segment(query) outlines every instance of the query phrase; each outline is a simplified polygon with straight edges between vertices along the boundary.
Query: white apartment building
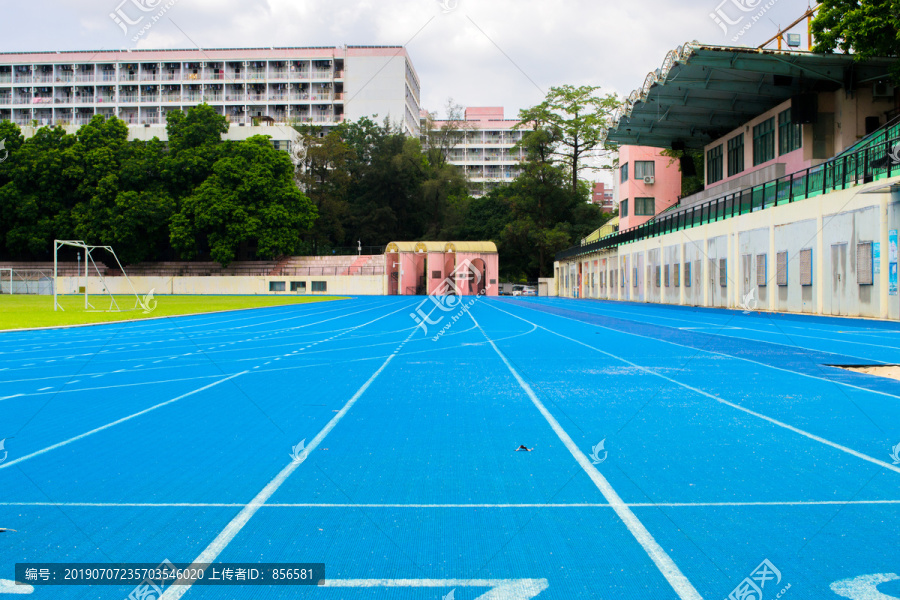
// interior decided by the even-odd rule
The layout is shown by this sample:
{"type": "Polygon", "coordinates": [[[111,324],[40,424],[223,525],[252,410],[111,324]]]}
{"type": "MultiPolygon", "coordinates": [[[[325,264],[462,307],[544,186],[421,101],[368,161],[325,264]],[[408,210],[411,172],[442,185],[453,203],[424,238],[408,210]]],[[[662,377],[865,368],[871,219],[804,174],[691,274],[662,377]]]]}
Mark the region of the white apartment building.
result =
{"type": "Polygon", "coordinates": [[[0,53],[0,121],[8,120],[20,125],[84,125],[95,115],[116,116],[134,127],[164,125],[167,113],[206,103],[234,124],[250,125],[310,123],[327,127],[374,114],[379,122],[387,117],[409,135],[419,134],[420,80],[404,47],[372,46],[347,46],[341,47],[83,51],[20,53],[0,53]]]}
{"type": "MultiPolygon", "coordinates": [[[[455,124],[459,129],[457,143],[450,151],[448,162],[461,167],[464,171],[469,184],[469,193],[475,197],[480,197],[499,185],[513,181],[521,173],[521,163],[524,159],[524,151],[513,147],[521,140],[522,132],[514,129],[519,121],[504,119],[504,107],[467,107],[465,111],[465,121],[455,124]]],[[[432,126],[437,129],[448,123],[445,121],[435,121],[432,126]]]]}

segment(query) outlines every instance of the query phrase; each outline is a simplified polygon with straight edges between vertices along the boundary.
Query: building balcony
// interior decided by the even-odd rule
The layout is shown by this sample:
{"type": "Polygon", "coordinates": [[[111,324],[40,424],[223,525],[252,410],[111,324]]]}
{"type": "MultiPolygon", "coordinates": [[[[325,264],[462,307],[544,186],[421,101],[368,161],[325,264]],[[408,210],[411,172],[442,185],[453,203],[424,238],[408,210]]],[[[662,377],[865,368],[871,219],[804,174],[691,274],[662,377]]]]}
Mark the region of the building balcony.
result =
{"type": "Polygon", "coordinates": [[[70,72],[58,75],[56,78],[56,82],[61,82],[68,83],[74,81],[74,75],[70,72]]]}
{"type": "Polygon", "coordinates": [[[221,93],[204,93],[204,101],[209,102],[222,102],[223,96],[221,93]]]}
{"type": "Polygon", "coordinates": [[[248,101],[265,101],[266,97],[266,93],[249,93],[247,97],[248,101]]]}
{"type": "Polygon", "coordinates": [[[32,83],[32,77],[30,73],[28,74],[16,74],[14,77],[14,83],[32,83]]]}
{"type": "Polygon", "coordinates": [[[87,116],[76,116],[74,120],[75,125],[81,126],[89,124],[90,120],[92,119],[93,115],[87,116]]]}
{"type": "Polygon", "coordinates": [[[270,93],[269,96],[269,100],[287,100],[288,98],[288,94],[286,93],[281,93],[277,92],[275,93],[270,93]]]}
{"type": "Polygon", "coordinates": [[[114,103],[115,101],[115,96],[113,95],[99,95],[95,98],[97,98],[97,103],[114,103]]]}
{"type": "Polygon", "coordinates": [[[161,102],[170,103],[174,103],[181,102],[181,93],[175,94],[161,94],[161,102]]]}
{"type": "Polygon", "coordinates": [[[158,103],[160,98],[159,94],[142,94],[140,98],[140,103],[158,103]]]}
{"type": "Polygon", "coordinates": [[[302,101],[309,100],[309,94],[307,93],[291,93],[289,99],[292,101],[302,101]]]}
{"type": "Polygon", "coordinates": [[[54,82],[54,78],[52,74],[41,74],[33,76],[33,83],[50,83],[54,82]]]}
{"type": "Polygon", "coordinates": [[[88,96],[83,95],[75,97],[75,104],[94,104],[94,96],[88,96]]]}
{"type": "Polygon", "coordinates": [[[12,76],[9,72],[5,74],[0,74],[0,83],[11,83],[12,81],[12,76]]]}
{"type": "Polygon", "coordinates": [[[53,98],[51,97],[34,97],[31,101],[32,104],[52,104],[53,102],[53,98]]]}
{"type": "Polygon", "coordinates": [[[142,73],[140,79],[142,81],[159,81],[161,77],[157,74],[153,73],[142,73]]]}
{"type": "Polygon", "coordinates": [[[13,104],[31,104],[32,97],[17,97],[13,99],[13,104]]]}
{"type": "Polygon", "coordinates": [[[94,73],[86,73],[84,74],[78,74],[74,77],[76,82],[94,82],[95,78],[94,73]]]}
{"type": "Polygon", "coordinates": [[[322,101],[331,102],[334,98],[334,94],[327,92],[318,92],[310,94],[310,100],[315,101],[322,101]]]}
{"type": "Polygon", "coordinates": [[[289,71],[285,69],[274,70],[274,71],[270,72],[269,77],[271,79],[287,79],[289,71]]]}
{"type": "Polygon", "coordinates": [[[135,73],[123,73],[118,80],[126,82],[134,81],[138,81],[138,75],[135,73]]]}
{"type": "Polygon", "coordinates": [[[247,73],[245,78],[251,80],[266,80],[266,72],[263,70],[252,71],[252,70],[247,73]]]}
{"type": "Polygon", "coordinates": [[[333,75],[333,71],[329,69],[315,69],[312,71],[313,79],[331,79],[333,75]]]}
{"type": "Polygon", "coordinates": [[[158,78],[162,81],[176,81],[181,80],[181,75],[177,72],[173,73],[164,73],[158,78]]]}
{"type": "Polygon", "coordinates": [[[116,82],[116,72],[111,70],[109,71],[105,71],[101,72],[100,77],[100,81],[105,81],[116,82]]]}

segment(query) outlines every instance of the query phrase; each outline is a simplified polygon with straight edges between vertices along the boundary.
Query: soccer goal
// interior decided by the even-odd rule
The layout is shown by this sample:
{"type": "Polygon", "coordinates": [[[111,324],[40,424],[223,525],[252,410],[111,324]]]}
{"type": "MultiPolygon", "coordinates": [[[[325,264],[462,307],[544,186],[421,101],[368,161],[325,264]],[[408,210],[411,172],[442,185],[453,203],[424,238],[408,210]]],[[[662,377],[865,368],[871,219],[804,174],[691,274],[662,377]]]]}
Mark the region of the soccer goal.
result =
{"type": "Polygon", "coordinates": [[[52,274],[49,269],[0,267],[0,294],[6,295],[10,294],[23,295],[52,295],[52,274]]]}
{"type": "Polygon", "coordinates": [[[137,292],[112,247],[108,246],[90,245],[81,240],[54,240],[54,257],[53,280],[54,310],[64,310],[59,301],[60,285],[59,254],[62,249],[68,247],[75,248],[79,258],[79,266],[78,271],[73,279],[76,283],[77,294],[84,294],[84,310],[90,312],[119,312],[135,310],[152,311],[155,306],[155,301],[152,307],[148,305],[152,300],[152,291],[142,299],[137,292]],[[133,295],[136,303],[130,308],[121,308],[104,275],[105,269],[101,270],[93,258],[95,253],[102,254],[105,259],[112,259],[131,291],[129,295],[133,295]],[[92,283],[94,292],[93,296],[108,297],[109,301],[108,309],[98,309],[91,302],[92,283]],[[80,265],[82,252],[84,259],[83,274],[80,265]],[[90,277],[97,278],[96,282],[91,282],[90,277]]]}

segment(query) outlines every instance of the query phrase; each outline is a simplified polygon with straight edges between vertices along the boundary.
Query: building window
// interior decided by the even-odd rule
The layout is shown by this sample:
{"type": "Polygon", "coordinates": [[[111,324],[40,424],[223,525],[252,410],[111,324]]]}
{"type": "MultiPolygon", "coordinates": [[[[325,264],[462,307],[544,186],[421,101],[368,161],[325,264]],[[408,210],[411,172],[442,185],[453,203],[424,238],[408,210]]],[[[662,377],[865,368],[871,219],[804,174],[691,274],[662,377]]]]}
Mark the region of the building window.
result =
{"type": "Polygon", "coordinates": [[[674,287],[680,287],[681,265],[677,263],[673,266],[674,272],[674,287]]]}
{"type": "Polygon", "coordinates": [[[723,147],[721,144],[707,151],[707,182],[708,184],[717,182],[723,179],[723,147]]]}
{"type": "Polygon", "coordinates": [[[775,150],[774,143],[775,138],[774,125],[774,116],[753,127],[753,161],[755,166],[771,160],[775,157],[774,150],[775,150]]]}
{"type": "Polygon", "coordinates": [[[684,287],[691,287],[691,262],[684,262],[684,287]]]}
{"type": "Polygon", "coordinates": [[[327,282],[323,281],[312,281],[311,284],[311,292],[323,292],[327,291],[327,282]]]}
{"type": "Polygon", "coordinates": [[[727,287],[727,259],[721,258],[723,259],[719,259],[719,281],[720,287],[725,288],[727,287]]]}
{"type": "Polygon", "coordinates": [[[620,182],[624,183],[624,182],[628,181],[629,176],[628,171],[628,163],[626,163],[620,167],[620,182]]]}
{"type": "Polygon", "coordinates": [[[779,155],[782,155],[802,147],[802,126],[791,122],[791,109],[789,108],[781,112],[778,117],[779,141],[779,155]]]}
{"type": "Polygon", "coordinates": [[[620,201],[620,217],[627,217],[628,215],[628,201],[627,199],[620,201]]]}
{"type": "Polygon", "coordinates": [[[633,267],[633,287],[637,288],[638,286],[638,271],[637,267],[633,267]]]}
{"type": "Polygon", "coordinates": [[[728,154],[727,158],[728,162],[728,176],[736,175],[744,170],[744,134],[742,133],[727,141],[728,154]]]}
{"type": "Polygon", "coordinates": [[[767,284],[767,254],[757,254],[757,287],[765,287],[767,284]]]}
{"type": "Polygon", "coordinates": [[[808,248],[806,249],[801,249],[799,259],[800,257],[800,282],[801,286],[812,286],[812,250],[808,248]]]}
{"type": "Polygon", "coordinates": [[[857,281],[859,285],[873,285],[873,254],[871,242],[861,242],[857,244],[857,281]]]}
{"type": "Polygon", "coordinates": [[[635,216],[651,216],[655,215],[655,202],[654,198],[635,198],[635,216]]]}
{"type": "Polygon", "coordinates": [[[635,178],[640,180],[646,177],[651,177],[655,176],[655,165],[654,161],[635,161],[635,178]]]}
{"type": "Polygon", "coordinates": [[[286,290],[286,286],[284,281],[269,281],[269,292],[282,292],[286,290]]]}
{"type": "Polygon", "coordinates": [[[670,287],[670,276],[669,278],[670,271],[670,267],[667,263],[664,268],[664,286],[666,287],[670,287]]]}
{"type": "Polygon", "coordinates": [[[777,253],[776,258],[776,282],[778,286],[787,286],[788,282],[787,263],[788,263],[787,256],[787,251],[777,253]]]}
{"type": "Polygon", "coordinates": [[[304,281],[298,282],[294,281],[296,282],[291,282],[290,287],[290,291],[295,292],[306,292],[306,282],[304,281]]]}

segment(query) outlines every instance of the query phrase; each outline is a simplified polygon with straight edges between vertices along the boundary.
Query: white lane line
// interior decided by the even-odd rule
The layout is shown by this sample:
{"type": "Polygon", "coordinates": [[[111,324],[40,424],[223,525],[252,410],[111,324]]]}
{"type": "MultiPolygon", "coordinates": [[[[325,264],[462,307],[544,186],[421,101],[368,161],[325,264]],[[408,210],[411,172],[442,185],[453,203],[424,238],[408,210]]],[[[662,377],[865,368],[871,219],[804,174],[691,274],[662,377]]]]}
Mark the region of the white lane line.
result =
{"type": "MultiPolygon", "coordinates": [[[[315,437],[302,453],[300,460],[293,460],[276,475],[228,524],[202,553],[191,564],[212,563],[257,512],[299,466],[304,463],[310,454],[343,418],[352,407],[390,363],[397,353],[416,332],[416,327],[398,347],[397,351],[390,355],[375,372],[356,392],[340,410],[315,437]]],[[[171,585],[158,600],[178,600],[190,589],[192,584],[171,585]]],[[[383,315],[378,320],[387,316],[383,315]]]]}
{"type": "Polygon", "coordinates": [[[651,559],[681,600],[702,600],[702,597],[674,562],[630,509],[626,505],[608,481],[596,468],[541,402],[531,388],[487,334],[474,317],[470,311],[466,311],[500,358],[553,430],[595,485],[631,533],[651,559]]]}
{"type": "MultiPolygon", "coordinates": [[[[504,509],[527,508],[613,508],[610,503],[457,503],[441,504],[389,503],[267,503],[259,508],[380,508],[413,509],[504,509]]],[[[630,508],[665,508],[768,507],[838,506],[869,505],[900,505],[900,500],[855,500],[849,501],[830,500],[826,501],[764,501],[742,502],[650,503],[623,503],[630,508]]],[[[117,508],[242,508],[249,505],[242,503],[113,503],[91,502],[0,502],[0,506],[35,507],[74,507],[117,508]]]]}
{"type": "Polygon", "coordinates": [[[26,394],[18,393],[20,394],[9,395],[11,396],[0,397],[0,401],[11,399],[23,396],[26,394]]]}
{"type": "Polygon", "coordinates": [[[549,587],[547,579],[395,579],[359,579],[331,580],[326,579],[319,583],[319,587],[346,588],[373,588],[384,587],[427,588],[486,587],[492,588],[487,592],[479,596],[474,600],[531,600],[549,587]]]}
{"type": "Polygon", "coordinates": [[[0,464],[0,470],[5,469],[34,457],[41,455],[117,425],[128,421],[162,407],[173,403],[185,398],[204,391],[227,381],[237,378],[247,373],[249,371],[244,371],[224,378],[197,389],[130,415],[66,440],[11,461],[0,464]]]}
{"type": "MultiPolygon", "coordinates": [[[[829,440],[731,402],[705,391],[683,383],[628,360],[542,326],[538,325],[541,329],[615,359],[649,374],[663,379],[671,383],[746,413],[793,432],[881,467],[900,473],[900,467],[885,462],[829,440]]],[[[530,324],[534,324],[523,318],[496,307],[491,307],[499,311],[530,324]]],[[[659,340],[636,334],[625,334],[680,346],[682,345],[663,340],[659,340]]],[[[721,356],[743,360],[766,367],[770,365],[722,354],[721,356]]],[[[856,388],[864,391],[868,391],[892,397],[896,396],[863,388],[856,388]]],[[[771,368],[799,375],[803,374],[775,367],[771,368]]],[[[720,353],[703,350],[698,351],[716,354],[720,353]]],[[[815,379],[822,379],[814,376],[808,376],[815,379]]],[[[579,323],[584,322],[569,319],[579,323]]],[[[830,382],[837,384],[841,382],[830,382]]]]}

